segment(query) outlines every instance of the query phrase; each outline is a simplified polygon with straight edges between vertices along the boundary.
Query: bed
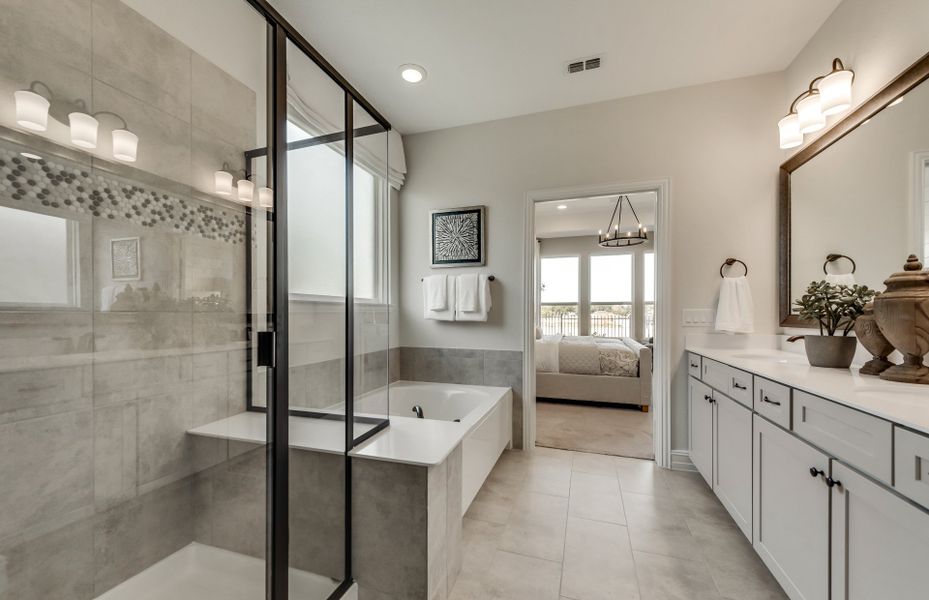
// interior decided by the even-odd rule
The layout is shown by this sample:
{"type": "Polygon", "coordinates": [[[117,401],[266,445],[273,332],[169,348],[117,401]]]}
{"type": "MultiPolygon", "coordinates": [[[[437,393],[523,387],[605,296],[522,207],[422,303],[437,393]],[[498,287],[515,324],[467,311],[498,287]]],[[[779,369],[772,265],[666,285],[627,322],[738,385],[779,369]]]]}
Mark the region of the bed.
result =
{"type": "Polygon", "coordinates": [[[605,338],[589,336],[574,336],[552,335],[537,339],[535,350],[536,374],[536,397],[543,398],[636,405],[647,411],[651,401],[652,349],[630,338],[605,338]]]}

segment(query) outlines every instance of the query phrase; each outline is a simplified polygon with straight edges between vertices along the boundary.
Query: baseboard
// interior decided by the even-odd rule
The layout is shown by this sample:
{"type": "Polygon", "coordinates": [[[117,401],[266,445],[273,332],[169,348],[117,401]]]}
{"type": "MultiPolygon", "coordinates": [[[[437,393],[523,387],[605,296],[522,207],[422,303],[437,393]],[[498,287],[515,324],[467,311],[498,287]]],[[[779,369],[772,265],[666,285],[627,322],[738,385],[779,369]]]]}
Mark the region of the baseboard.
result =
{"type": "Polygon", "coordinates": [[[689,454],[689,450],[671,450],[671,468],[672,470],[697,472],[697,470],[690,458],[689,454]]]}

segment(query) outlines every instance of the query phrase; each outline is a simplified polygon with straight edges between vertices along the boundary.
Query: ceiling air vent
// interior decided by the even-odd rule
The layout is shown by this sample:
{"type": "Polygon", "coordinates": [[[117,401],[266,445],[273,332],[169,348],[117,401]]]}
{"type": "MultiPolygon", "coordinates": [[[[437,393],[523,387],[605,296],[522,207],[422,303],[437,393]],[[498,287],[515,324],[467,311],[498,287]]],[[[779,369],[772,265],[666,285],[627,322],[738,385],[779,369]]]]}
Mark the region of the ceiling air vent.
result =
{"type": "Polygon", "coordinates": [[[566,74],[574,74],[601,68],[602,56],[595,56],[593,57],[585,58],[572,61],[566,63],[566,74]]]}

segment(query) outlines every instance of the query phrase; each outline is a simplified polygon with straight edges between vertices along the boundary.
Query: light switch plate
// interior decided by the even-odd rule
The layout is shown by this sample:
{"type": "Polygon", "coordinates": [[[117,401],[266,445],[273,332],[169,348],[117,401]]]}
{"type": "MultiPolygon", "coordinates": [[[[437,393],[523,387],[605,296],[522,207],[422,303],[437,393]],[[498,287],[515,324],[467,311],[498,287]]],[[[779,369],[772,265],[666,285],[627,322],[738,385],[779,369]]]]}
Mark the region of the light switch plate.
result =
{"type": "Polygon", "coordinates": [[[695,309],[683,309],[683,326],[696,327],[704,327],[713,325],[715,321],[715,315],[713,309],[695,309]]]}

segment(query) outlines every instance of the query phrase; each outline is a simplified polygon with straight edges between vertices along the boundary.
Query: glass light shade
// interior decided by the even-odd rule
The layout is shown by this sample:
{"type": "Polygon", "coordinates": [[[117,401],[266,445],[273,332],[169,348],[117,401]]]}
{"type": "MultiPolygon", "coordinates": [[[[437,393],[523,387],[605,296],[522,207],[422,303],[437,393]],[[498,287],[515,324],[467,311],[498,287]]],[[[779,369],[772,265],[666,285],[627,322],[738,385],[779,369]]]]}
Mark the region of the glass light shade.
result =
{"type": "Polygon", "coordinates": [[[778,122],[780,145],[780,149],[788,149],[796,147],[802,144],[803,140],[803,135],[800,131],[798,114],[792,113],[784,117],[778,122]]]}
{"type": "Polygon", "coordinates": [[[828,75],[821,80],[817,87],[820,93],[822,114],[827,116],[837,114],[846,110],[852,105],[852,88],[853,72],[849,70],[839,70],[828,75]]]}
{"type": "Polygon", "coordinates": [[[811,133],[822,129],[825,125],[826,120],[821,110],[821,100],[818,92],[807,96],[798,102],[796,106],[799,122],[800,132],[804,134],[811,133]]]}
{"type": "Polygon", "coordinates": [[[123,129],[112,130],[113,154],[115,159],[126,162],[135,162],[137,158],[138,136],[127,130],[123,129]]]}
{"type": "Polygon", "coordinates": [[[40,95],[30,91],[24,90],[14,92],[14,98],[16,107],[16,119],[18,124],[23,127],[35,131],[45,131],[47,128],[47,121],[49,108],[50,104],[48,100],[40,95]]]}
{"type": "Polygon", "coordinates": [[[214,174],[214,192],[219,195],[224,196],[230,196],[232,193],[232,188],[233,178],[232,174],[225,171],[216,171],[214,174]]]}
{"type": "Polygon", "coordinates": [[[261,187],[258,192],[259,206],[262,208],[271,208],[273,205],[273,189],[266,187],[261,187]]]}
{"type": "Polygon", "coordinates": [[[237,193],[239,201],[243,203],[251,203],[253,199],[255,186],[253,182],[243,179],[238,181],[237,186],[237,193]]]}
{"type": "Polygon", "coordinates": [[[74,145],[87,149],[94,149],[97,145],[97,133],[99,124],[96,118],[85,113],[77,112],[71,112],[69,117],[71,140],[74,145]]]}

